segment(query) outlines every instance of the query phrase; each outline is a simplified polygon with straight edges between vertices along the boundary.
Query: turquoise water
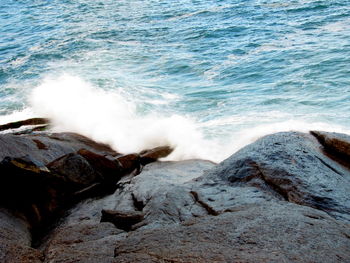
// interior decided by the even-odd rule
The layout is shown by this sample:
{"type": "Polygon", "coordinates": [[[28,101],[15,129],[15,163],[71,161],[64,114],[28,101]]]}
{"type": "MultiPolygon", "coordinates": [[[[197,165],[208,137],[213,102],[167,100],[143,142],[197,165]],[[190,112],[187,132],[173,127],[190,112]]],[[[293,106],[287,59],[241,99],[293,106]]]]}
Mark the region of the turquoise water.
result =
{"type": "Polygon", "coordinates": [[[51,1],[27,0],[0,0],[0,118],[0,122],[26,115],[46,115],[56,120],[56,129],[77,131],[104,141],[111,142],[117,149],[125,141],[140,141],[130,148],[121,146],[126,151],[133,151],[143,147],[166,143],[176,146],[186,140],[184,147],[194,144],[192,153],[180,154],[177,158],[201,157],[205,154],[218,160],[225,157],[235,149],[263,134],[281,130],[305,130],[318,128],[346,132],[350,132],[350,1],[332,0],[315,1],[307,0],[282,1],[264,0],[178,1],[130,0],[126,1],[98,0],[55,0],[51,1]],[[143,120],[160,124],[146,132],[149,125],[143,120]]]}

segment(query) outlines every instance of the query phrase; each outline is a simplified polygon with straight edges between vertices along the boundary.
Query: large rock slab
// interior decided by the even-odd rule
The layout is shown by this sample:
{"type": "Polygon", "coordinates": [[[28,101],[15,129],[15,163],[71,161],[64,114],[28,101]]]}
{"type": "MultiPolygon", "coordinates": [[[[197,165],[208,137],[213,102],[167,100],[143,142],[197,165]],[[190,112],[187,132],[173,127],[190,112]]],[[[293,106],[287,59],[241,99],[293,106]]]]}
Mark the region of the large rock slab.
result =
{"type": "MultiPolygon", "coordinates": [[[[177,211],[182,211],[192,210],[183,203],[188,202],[192,205],[194,201],[190,193],[190,188],[187,187],[179,193],[177,190],[196,178],[202,175],[204,170],[211,169],[215,165],[209,161],[195,160],[179,162],[158,162],[147,165],[140,175],[122,180],[117,191],[112,195],[97,199],[90,199],[83,201],[70,210],[68,215],[48,238],[46,243],[42,247],[45,252],[48,262],[85,262],[115,262],[115,245],[126,238],[130,232],[139,227],[155,229],[159,226],[172,224],[176,222],[184,221],[177,211]],[[100,228],[105,229],[101,232],[96,231],[100,228]],[[186,196],[176,195],[183,192],[186,196]],[[103,245],[103,249],[96,249],[103,245]]],[[[203,215],[207,213],[199,206],[193,209],[201,210],[203,215]]],[[[195,218],[188,211],[188,218],[195,218]]]]}
{"type": "Polygon", "coordinates": [[[115,262],[277,262],[348,262],[350,258],[350,231],[349,226],[332,218],[322,211],[289,203],[267,202],[267,203],[244,207],[234,212],[228,212],[215,216],[209,216],[187,221],[180,224],[174,224],[152,229],[140,229],[130,233],[125,239],[116,243],[115,262]]]}
{"type": "Polygon", "coordinates": [[[39,162],[46,164],[64,155],[76,152],[82,148],[104,155],[108,154],[116,156],[118,153],[107,145],[100,143],[98,143],[84,136],[73,133],[38,133],[36,134],[15,135],[11,134],[0,134],[0,160],[6,157],[21,157],[28,155],[39,162]]]}
{"type": "MultiPolygon", "coordinates": [[[[192,207],[187,204],[194,204],[194,200],[190,192],[192,185],[192,179],[199,177],[207,170],[215,166],[212,162],[200,160],[189,160],[178,162],[157,162],[147,165],[140,174],[136,176],[126,177],[118,183],[118,187],[114,194],[98,199],[89,199],[81,202],[71,209],[63,224],[69,225],[83,222],[88,223],[97,223],[101,221],[102,214],[102,210],[106,210],[120,212],[143,212],[145,217],[142,225],[147,226],[146,222],[153,224],[167,224],[176,221],[180,222],[181,217],[177,210],[186,211],[190,209],[198,209],[204,216],[207,212],[199,206],[192,207]]],[[[194,217],[189,212],[189,219],[194,217]]]]}
{"type": "Polygon", "coordinates": [[[253,144],[249,145],[232,156],[213,169],[208,175],[212,180],[219,181],[223,181],[233,186],[249,186],[254,187],[276,198],[290,202],[315,208],[324,211],[335,218],[350,222],[350,172],[348,168],[324,154],[324,149],[312,135],[294,132],[280,133],[264,137],[253,144]]]}
{"type": "Polygon", "coordinates": [[[142,211],[145,215],[145,219],[137,227],[142,225],[143,227],[152,228],[156,225],[169,224],[177,223],[196,216],[206,214],[205,210],[200,206],[196,204],[191,192],[193,185],[193,179],[200,177],[205,171],[211,169],[215,164],[209,161],[199,160],[188,160],[179,162],[156,162],[146,166],[143,171],[129,182],[123,185],[116,191],[115,195],[114,205],[108,209],[119,211],[142,211]]]}
{"type": "MultiPolygon", "coordinates": [[[[86,224],[97,225],[100,220],[114,223],[118,234],[109,236],[108,240],[115,238],[115,244],[108,243],[108,254],[98,258],[100,262],[346,262],[350,260],[350,225],[319,209],[293,203],[271,189],[260,184],[250,184],[250,181],[232,182],[225,176],[219,172],[222,165],[226,167],[227,161],[217,166],[210,162],[199,160],[191,160],[180,162],[158,162],[147,165],[139,175],[119,183],[120,188],[112,195],[102,199],[85,201],[73,209],[57,231],[69,236],[68,228],[74,233],[74,225],[86,224]],[[130,223],[127,228],[114,221],[138,215],[138,220],[130,223]],[[112,257],[111,249],[114,245],[115,250],[112,257]]],[[[70,244],[68,259],[86,258],[70,244]]],[[[323,151],[317,141],[305,134],[297,134],[311,140],[314,148],[323,151]]],[[[61,239],[55,239],[55,245],[44,251],[48,253],[57,246],[62,247],[64,243],[61,239]]],[[[93,249],[97,243],[87,243],[93,249]]],[[[296,134],[285,134],[287,136],[296,134]]],[[[91,251],[85,247],[86,251],[91,251]]]]}
{"type": "MultiPolygon", "coordinates": [[[[350,262],[350,219],[349,206],[350,174],[344,149],[334,142],[321,139],[321,135],[290,132],[267,136],[246,147],[218,165],[205,160],[192,160],[177,162],[156,162],[143,166],[142,154],[134,154],[122,157],[106,149],[92,150],[95,146],[82,147],[51,161],[41,153],[37,156],[5,158],[2,164],[17,168],[10,173],[22,178],[25,182],[19,189],[30,196],[29,201],[44,193],[33,187],[39,193],[33,193],[24,187],[31,181],[46,189],[48,184],[53,189],[70,189],[71,193],[88,198],[73,206],[42,241],[38,249],[31,248],[31,236],[26,221],[12,216],[4,217],[6,224],[1,225],[0,212],[0,233],[7,233],[8,221],[20,225],[19,230],[0,248],[0,256],[17,255],[25,260],[32,252],[33,260],[48,262],[246,262],[350,262]],[[115,180],[116,191],[108,196],[92,195],[91,189],[100,184],[120,169],[134,172],[115,180]],[[9,244],[20,243],[21,253],[13,253],[9,244]],[[39,178],[52,178],[43,180],[39,178]]],[[[347,137],[339,134],[326,134],[318,133],[341,141],[341,145],[347,145],[347,137]]],[[[43,197],[51,202],[58,196],[57,191],[46,191],[43,197]]],[[[29,205],[34,217],[41,206],[29,205]]],[[[62,134],[58,135],[66,145],[69,140],[62,134]]],[[[39,151],[47,151],[41,143],[39,151]]],[[[41,141],[45,146],[48,142],[41,141]]]]}

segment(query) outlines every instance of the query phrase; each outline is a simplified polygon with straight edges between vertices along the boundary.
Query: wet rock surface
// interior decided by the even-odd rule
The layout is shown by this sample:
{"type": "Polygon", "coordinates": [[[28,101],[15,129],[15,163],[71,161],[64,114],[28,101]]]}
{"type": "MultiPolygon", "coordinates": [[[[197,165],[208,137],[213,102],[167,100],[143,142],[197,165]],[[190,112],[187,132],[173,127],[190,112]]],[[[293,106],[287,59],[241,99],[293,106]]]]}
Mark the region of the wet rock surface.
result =
{"type": "Polygon", "coordinates": [[[273,135],[264,137],[255,143],[246,147],[229,158],[212,170],[209,175],[213,180],[223,180],[234,186],[245,185],[254,187],[265,193],[278,199],[302,205],[312,207],[324,211],[335,218],[350,222],[350,176],[349,169],[341,164],[336,162],[324,154],[324,149],[312,135],[297,133],[280,133],[273,135]]]}
{"type": "Polygon", "coordinates": [[[220,164],[202,160],[191,160],[175,162],[157,162],[173,150],[168,147],[159,147],[139,153],[124,155],[117,153],[107,145],[97,143],[81,135],[68,133],[56,134],[42,132],[21,135],[5,134],[0,135],[0,189],[0,262],[350,262],[350,203],[349,136],[334,133],[314,132],[309,134],[292,132],[269,135],[242,149],[220,164]],[[41,230],[40,239],[35,233],[41,230]]]}
{"type": "Polygon", "coordinates": [[[19,135],[9,134],[0,134],[0,160],[6,157],[21,157],[28,155],[33,159],[46,164],[53,161],[58,158],[63,156],[63,155],[79,151],[81,149],[86,149],[102,155],[109,154],[115,156],[119,154],[107,145],[95,142],[84,136],[73,133],[41,133],[19,135]]]}
{"type": "Polygon", "coordinates": [[[45,118],[33,118],[29,119],[20,121],[13,122],[2,125],[0,125],[0,131],[12,130],[23,127],[30,126],[38,126],[43,127],[43,124],[45,128],[49,123],[49,120],[45,118]]]}
{"type": "Polygon", "coordinates": [[[171,147],[165,146],[160,146],[162,147],[158,147],[151,149],[145,150],[140,153],[141,163],[143,165],[153,162],[159,159],[167,156],[173,152],[173,150],[171,147]]]}
{"type": "Polygon", "coordinates": [[[349,258],[349,226],[330,217],[326,214],[317,210],[291,204],[280,204],[276,202],[242,207],[236,211],[223,213],[217,216],[207,216],[188,221],[181,224],[175,224],[159,227],[156,231],[153,229],[137,230],[133,232],[125,239],[117,242],[115,252],[115,262],[347,262],[349,258]]]}
{"type": "Polygon", "coordinates": [[[42,252],[31,247],[32,241],[28,223],[23,219],[13,214],[9,211],[0,207],[0,262],[34,262],[32,263],[42,262],[44,257],[42,252]]]}

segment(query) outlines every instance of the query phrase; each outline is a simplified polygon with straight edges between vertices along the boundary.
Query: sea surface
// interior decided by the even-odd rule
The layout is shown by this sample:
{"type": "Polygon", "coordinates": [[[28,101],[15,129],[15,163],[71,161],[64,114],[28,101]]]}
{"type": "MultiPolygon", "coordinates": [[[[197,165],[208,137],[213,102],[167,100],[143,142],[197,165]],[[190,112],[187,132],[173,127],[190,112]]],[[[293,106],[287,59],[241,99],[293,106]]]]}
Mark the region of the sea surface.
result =
{"type": "Polygon", "coordinates": [[[317,129],[350,133],[350,0],[287,0],[166,0],[162,1],[148,0],[0,0],[0,124],[10,121],[35,116],[44,116],[53,119],[53,131],[76,131],[111,145],[121,152],[133,152],[146,148],[167,144],[177,148],[169,159],[202,158],[219,161],[261,136],[274,132],[293,130],[305,131],[317,129]]]}

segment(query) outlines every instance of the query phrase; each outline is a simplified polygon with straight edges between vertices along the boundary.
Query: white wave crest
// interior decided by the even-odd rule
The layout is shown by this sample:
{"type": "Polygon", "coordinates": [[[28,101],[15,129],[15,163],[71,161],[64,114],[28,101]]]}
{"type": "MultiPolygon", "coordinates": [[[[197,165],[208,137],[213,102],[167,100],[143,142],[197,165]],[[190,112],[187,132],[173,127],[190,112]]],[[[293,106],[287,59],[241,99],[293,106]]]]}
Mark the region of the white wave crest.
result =
{"type": "Polygon", "coordinates": [[[58,131],[71,131],[80,133],[90,137],[98,141],[108,143],[119,152],[126,153],[137,152],[144,149],[164,145],[168,145],[176,148],[171,157],[173,159],[205,158],[205,152],[203,155],[197,148],[190,145],[203,144],[203,140],[200,133],[196,128],[194,122],[184,117],[178,115],[164,116],[156,114],[142,116],[138,116],[135,112],[136,107],[133,103],[129,102],[117,92],[98,90],[80,78],[67,75],[64,75],[56,79],[45,79],[42,84],[33,90],[29,100],[34,112],[41,116],[48,117],[53,121],[54,129],[58,131]]]}
{"type": "MultiPolygon", "coordinates": [[[[349,129],[320,122],[309,122],[290,118],[285,121],[277,121],[264,124],[260,122],[261,116],[256,118],[255,124],[243,129],[234,129],[234,125],[247,121],[244,116],[232,117],[232,130],[225,133],[220,132],[222,122],[227,125],[230,119],[226,117],[205,123],[198,123],[186,117],[175,114],[167,115],[156,113],[141,116],[136,113],[136,105],[128,100],[116,91],[104,91],[96,88],[79,78],[68,75],[64,75],[55,79],[45,79],[42,84],[33,89],[29,99],[33,112],[40,116],[50,118],[56,131],[68,131],[80,133],[98,141],[110,144],[116,150],[123,153],[131,153],[158,146],[168,145],[176,149],[166,160],[179,160],[195,158],[207,159],[217,162],[226,158],[244,146],[267,134],[284,131],[304,131],[315,130],[334,131],[350,134],[349,129]],[[205,139],[202,130],[209,127],[217,130],[222,138],[215,137],[211,139],[205,139]]],[[[247,116],[252,124],[251,116],[247,116]]]]}

